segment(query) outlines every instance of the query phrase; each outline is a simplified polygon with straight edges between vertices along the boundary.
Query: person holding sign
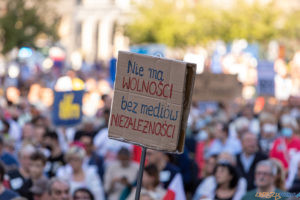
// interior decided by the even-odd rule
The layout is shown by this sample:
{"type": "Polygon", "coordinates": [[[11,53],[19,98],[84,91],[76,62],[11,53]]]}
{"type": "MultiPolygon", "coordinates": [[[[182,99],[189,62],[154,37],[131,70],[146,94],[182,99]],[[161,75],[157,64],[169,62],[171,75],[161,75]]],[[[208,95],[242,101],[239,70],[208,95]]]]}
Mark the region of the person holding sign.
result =
{"type": "Polygon", "coordinates": [[[131,155],[130,152],[127,148],[122,147],[118,152],[117,161],[113,162],[109,165],[107,167],[104,178],[104,187],[108,197],[108,200],[112,200],[119,199],[121,194],[124,189],[135,181],[138,171],[138,164],[129,160],[131,155]]]}
{"type": "MultiPolygon", "coordinates": [[[[159,175],[159,171],[157,167],[155,165],[151,164],[147,166],[146,166],[144,170],[143,178],[142,182],[141,199],[161,200],[165,196],[166,190],[161,187],[160,184],[159,175]]],[[[135,194],[135,188],[131,193],[127,199],[128,200],[134,200],[135,194]]]]}
{"type": "Polygon", "coordinates": [[[162,152],[148,149],[147,152],[147,156],[148,162],[149,164],[153,164],[159,169],[160,173],[160,181],[163,185],[164,188],[167,189],[172,180],[178,172],[179,173],[180,173],[180,169],[176,166],[170,163],[168,159],[168,156],[162,152]]]}

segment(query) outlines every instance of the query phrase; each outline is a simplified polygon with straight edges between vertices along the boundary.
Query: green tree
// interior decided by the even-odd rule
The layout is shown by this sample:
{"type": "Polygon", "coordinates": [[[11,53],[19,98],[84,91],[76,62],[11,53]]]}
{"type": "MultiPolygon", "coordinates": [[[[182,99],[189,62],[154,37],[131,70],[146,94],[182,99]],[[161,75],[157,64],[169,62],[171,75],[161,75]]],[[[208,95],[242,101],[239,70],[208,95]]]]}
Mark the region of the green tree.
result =
{"type": "Polygon", "coordinates": [[[281,11],[277,8],[274,2],[272,2],[266,5],[260,5],[257,1],[252,4],[248,4],[241,0],[237,0],[232,9],[223,12],[223,22],[219,24],[221,28],[219,37],[226,41],[231,41],[237,38],[243,38],[249,41],[267,42],[278,37],[280,28],[277,23],[281,15],[281,11]]]}
{"type": "Polygon", "coordinates": [[[178,1],[172,0],[168,1],[164,0],[154,0],[146,5],[138,6],[138,13],[136,13],[132,23],[126,27],[126,33],[131,39],[132,43],[143,43],[147,42],[151,43],[164,43],[170,46],[184,46],[187,44],[194,43],[196,34],[192,34],[191,30],[194,23],[194,17],[192,12],[190,16],[186,14],[192,9],[188,7],[184,1],[178,1]],[[190,35],[190,38],[185,36],[190,35]],[[184,3],[181,5],[178,3],[184,3]]]}
{"type": "Polygon", "coordinates": [[[291,39],[295,39],[299,40],[300,38],[300,25],[299,21],[300,17],[300,9],[299,9],[292,12],[291,12],[287,15],[287,19],[283,29],[282,35],[286,35],[285,36],[290,38],[291,39]]]}
{"type": "Polygon", "coordinates": [[[243,38],[249,41],[267,42],[272,39],[279,37],[279,29],[277,22],[281,13],[279,8],[278,10],[273,2],[263,5],[258,3],[248,4],[241,0],[236,0],[231,8],[225,8],[214,6],[210,4],[204,4],[202,0],[197,3],[193,3],[187,0],[178,1],[174,0],[153,0],[147,4],[138,6],[138,10],[130,24],[126,28],[126,33],[130,38],[132,43],[163,43],[173,47],[182,47],[206,43],[213,40],[220,39],[229,42],[238,38],[243,38]]]}
{"type": "Polygon", "coordinates": [[[35,41],[37,37],[41,34],[46,34],[50,39],[57,40],[56,30],[56,26],[58,18],[46,22],[45,17],[47,13],[40,13],[38,9],[44,9],[44,1],[40,1],[36,2],[35,1],[17,0],[5,0],[5,9],[4,13],[0,19],[0,33],[1,41],[3,45],[2,51],[4,54],[8,52],[15,47],[27,46],[35,48],[35,41]]]}

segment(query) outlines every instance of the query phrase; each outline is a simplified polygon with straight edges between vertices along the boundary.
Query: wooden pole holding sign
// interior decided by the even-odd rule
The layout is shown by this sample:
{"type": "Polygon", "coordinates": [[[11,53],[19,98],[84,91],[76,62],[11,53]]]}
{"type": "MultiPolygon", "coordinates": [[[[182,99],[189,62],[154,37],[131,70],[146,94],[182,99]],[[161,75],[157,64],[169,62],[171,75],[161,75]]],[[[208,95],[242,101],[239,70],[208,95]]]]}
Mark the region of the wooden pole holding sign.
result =
{"type": "Polygon", "coordinates": [[[143,174],[145,161],[146,153],[147,149],[146,147],[142,147],[142,153],[140,163],[139,171],[137,179],[137,187],[136,191],[135,200],[139,200],[140,199],[140,195],[142,183],[143,174]]]}

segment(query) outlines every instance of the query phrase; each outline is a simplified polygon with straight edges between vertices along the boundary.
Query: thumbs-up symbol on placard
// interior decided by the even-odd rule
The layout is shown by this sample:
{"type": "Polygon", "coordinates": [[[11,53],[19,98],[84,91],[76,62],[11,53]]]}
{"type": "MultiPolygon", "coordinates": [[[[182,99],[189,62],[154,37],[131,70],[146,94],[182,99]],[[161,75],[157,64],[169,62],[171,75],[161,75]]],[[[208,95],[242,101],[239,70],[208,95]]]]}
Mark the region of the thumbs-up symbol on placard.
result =
{"type": "Polygon", "coordinates": [[[80,105],[78,104],[73,104],[74,94],[65,94],[63,97],[62,101],[59,102],[59,118],[63,120],[78,119],[80,118],[80,105]]]}

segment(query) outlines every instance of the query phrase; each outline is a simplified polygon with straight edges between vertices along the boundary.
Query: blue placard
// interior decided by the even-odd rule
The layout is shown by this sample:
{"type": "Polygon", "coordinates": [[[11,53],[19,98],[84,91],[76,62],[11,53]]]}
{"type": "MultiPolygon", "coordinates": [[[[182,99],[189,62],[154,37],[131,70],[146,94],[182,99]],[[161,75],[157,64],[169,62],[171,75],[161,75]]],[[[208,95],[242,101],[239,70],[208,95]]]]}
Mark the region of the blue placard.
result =
{"type": "Polygon", "coordinates": [[[116,70],[116,65],[117,59],[115,58],[111,58],[109,62],[109,63],[110,78],[112,82],[113,84],[115,80],[116,70]]]}
{"type": "Polygon", "coordinates": [[[81,91],[59,92],[55,91],[54,96],[54,102],[52,112],[52,120],[54,125],[59,126],[72,126],[77,124],[81,122],[82,116],[82,100],[84,92],[82,89],[81,91]]]}
{"type": "Polygon", "coordinates": [[[272,62],[263,60],[258,62],[257,70],[258,76],[258,80],[257,89],[258,95],[263,96],[274,96],[275,94],[275,84],[274,77],[275,79],[274,63],[272,62]]]}

